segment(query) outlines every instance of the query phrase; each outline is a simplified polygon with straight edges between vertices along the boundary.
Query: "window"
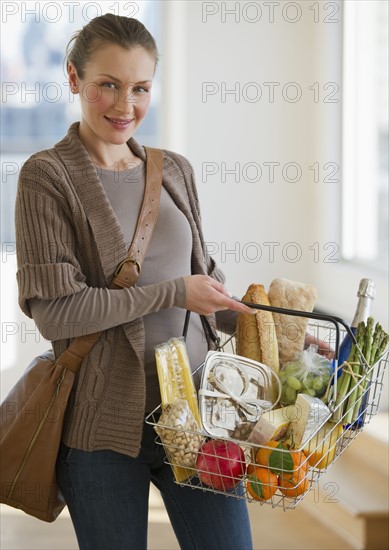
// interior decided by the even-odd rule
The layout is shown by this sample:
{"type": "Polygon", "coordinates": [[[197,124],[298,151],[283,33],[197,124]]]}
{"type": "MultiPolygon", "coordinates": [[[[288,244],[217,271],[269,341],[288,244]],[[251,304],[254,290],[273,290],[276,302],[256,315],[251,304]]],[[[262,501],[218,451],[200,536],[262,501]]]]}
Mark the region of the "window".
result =
{"type": "MultiPolygon", "coordinates": [[[[36,345],[48,347],[31,322],[22,315],[17,304],[14,210],[18,176],[21,165],[31,154],[44,148],[51,147],[65,135],[71,123],[79,119],[78,97],[70,93],[63,62],[66,45],[72,34],[84,26],[94,17],[107,13],[134,17],[142,21],[152,34],[161,50],[161,2],[155,0],[131,2],[88,2],[32,1],[4,3],[2,11],[2,103],[1,133],[2,151],[1,174],[1,239],[2,243],[1,270],[2,370],[16,365],[22,344],[36,345]]],[[[153,85],[152,101],[148,115],[135,136],[142,145],[155,144],[159,130],[158,107],[160,99],[159,74],[157,70],[153,85]]]]}
{"type": "Polygon", "coordinates": [[[345,260],[365,264],[384,272],[388,270],[388,150],[389,142],[388,117],[388,2],[367,0],[344,2],[344,47],[343,70],[343,164],[342,221],[342,253],[345,260]]]}

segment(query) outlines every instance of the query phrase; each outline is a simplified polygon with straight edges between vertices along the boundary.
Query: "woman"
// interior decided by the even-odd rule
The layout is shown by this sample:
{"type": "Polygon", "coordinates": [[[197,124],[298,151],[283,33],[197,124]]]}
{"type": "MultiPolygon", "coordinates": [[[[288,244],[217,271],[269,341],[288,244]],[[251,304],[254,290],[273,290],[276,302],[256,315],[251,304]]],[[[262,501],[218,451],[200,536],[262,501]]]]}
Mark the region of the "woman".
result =
{"type": "MultiPolygon", "coordinates": [[[[93,20],[70,40],[66,60],[71,91],[80,96],[82,119],[70,127],[67,136],[52,148],[35,154],[24,164],[20,177],[16,207],[16,220],[19,302],[23,311],[34,320],[44,337],[51,340],[56,356],[64,351],[73,337],[102,330],[103,334],[83,362],[69,404],[57,466],[58,482],[65,497],[81,549],[143,549],[147,547],[147,523],[149,483],[153,482],[160,490],[181,548],[212,549],[248,549],[252,547],[248,516],[245,501],[179,487],[174,483],[170,466],[165,464],[162,447],[154,443],[154,432],[144,421],[145,415],[158,405],[160,398],[154,358],[154,346],[182,332],[186,310],[209,316],[210,321],[234,328],[236,312],[255,313],[231,298],[223,283],[224,277],[208,254],[203,240],[192,166],[183,156],[164,150],[162,195],[158,220],[137,285],[131,289],[108,290],[118,264],[124,258],[133,236],[143,196],[145,177],[145,151],[132,137],[147,114],[158,55],[154,39],[141,23],[134,19],[107,14],[93,20]]],[[[199,316],[192,314],[187,343],[191,363],[194,367],[203,360],[209,345],[204,337],[199,316]]]]}

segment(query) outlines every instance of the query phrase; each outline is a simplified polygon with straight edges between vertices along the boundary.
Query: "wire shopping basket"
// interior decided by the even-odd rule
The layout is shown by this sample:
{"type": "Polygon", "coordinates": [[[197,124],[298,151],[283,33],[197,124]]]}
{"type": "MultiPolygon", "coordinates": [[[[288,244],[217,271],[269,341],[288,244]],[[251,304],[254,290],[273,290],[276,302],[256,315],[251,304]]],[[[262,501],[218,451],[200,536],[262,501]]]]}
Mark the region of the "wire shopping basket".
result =
{"type": "MultiPolygon", "coordinates": [[[[245,441],[245,425],[228,437],[213,437],[206,430],[191,426],[161,424],[162,409],[161,405],[146,417],[146,423],[153,425],[159,435],[163,431],[166,437],[157,436],[156,442],[164,446],[167,462],[176,473],[180,468],[184,474],[175,482],[193,489],[220,493],[230,497],[292,510],[298,505],[324,474],[369,423],[371,419],[378,411],[385,370],[389,361],[387,350],[374,365],[369,366],[360,349],[352,331],[342,319],[332,316],[247,303],[251,307],[288,315],[306,317],[308,321],[307,331],[314,339],[326,342],[334,351],[334,373],[331,383],[332,398],[327,403],[333,421],[328,423],[328,418],[319,423],[302,448],[288,448],[273,441],[264,446],[245,441]],[[359,380],[342,398],[338,400],[338,361],[340,341],[346,334],[350,335],[359,352],[364,371],[359,380]],[[352,391],[357,391],[358,419],[349,424],[345,421],[349,418],[347,404],[352,391]]],[[[227,356],[236,352],[236,335],[228,336],[222,334],[216,338],[217,348],[227,356]]],[[[199,375],[204,367],[202,363],[193,374],[199,375]]]]}

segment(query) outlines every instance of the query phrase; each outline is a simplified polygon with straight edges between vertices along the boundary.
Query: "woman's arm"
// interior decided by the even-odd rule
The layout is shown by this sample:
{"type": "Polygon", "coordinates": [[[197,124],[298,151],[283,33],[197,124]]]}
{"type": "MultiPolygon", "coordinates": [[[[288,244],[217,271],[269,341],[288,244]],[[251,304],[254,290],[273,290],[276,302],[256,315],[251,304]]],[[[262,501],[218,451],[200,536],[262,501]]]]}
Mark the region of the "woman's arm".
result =
{"type": "Polygon", "coordinates": [[[82,266],[86,263],[85,257],[91,257],[91,247],[95,246],[93,239],[86,236],[80,240],[66,198],[61,195],[61,174],[56,174],[56,167],[46,162],[34,158],[27,161],[22,169],[19,180],[15,211],[17,258],[17,278],[19,290],[19,303],[22,310],[27,316],[36,318],[37,323],[47,338],[46,330],[59,334],[58,338],[65,337],[64,331],[69,330],[75,333],[86,328],[81,326],[80,320],[87,318],[93,328],[88,331],[93,332],[109,325],[114,326],[134,319],[156,310],[173,306],[185,307],[186,293],[184,279],[180,278],[145,287],[115,290],[94,287],[104,287],[104,279],[97,273],[94,277],[94,270],[102,270],[97,260],[95,265],[85,265],[85,274],[82,266]],[[88,246],[88,255],[82,253],[84,248],[88,246]],[[97,281],[92,287],[91,280],[97,281]],[[116,313],[119,319],[114,319],[116,313]]]}
{"type": "Polygon", "coordinates": [[[33,298],[28,301],[32,316],[42,336],[50,341],[67,338],[71,338],[104,330],[126,323],[155,311],[173,307],[185,307],[185,284],[183,278],[179,278],[161,283],[141,287],[113,290],[105,288],[86,288],[77,293],[52,300],[44,300],[33,298]]]}
{"type": "Polygon", "coordinates": [[[72,222],[72,213],[68,211],[66,201],[56,186],[61,174],[56,175],[53,167],[47,163],[34,160],[28,171],[22,171],[18,189],[15,214],[16,222],[19,298],[20,307],[27,315],[34,318],[44,337],[52,340],[90,333],[128,322],[152,312],[175,306],[205,314],[230,308],[242,311],[246,308],[231,298],[218,278],[204,275],[194,275],[143,287],[134,287],[130,289],[112,290],[105,288],[91,288],[81,267],[82,255],[72,222]]]}

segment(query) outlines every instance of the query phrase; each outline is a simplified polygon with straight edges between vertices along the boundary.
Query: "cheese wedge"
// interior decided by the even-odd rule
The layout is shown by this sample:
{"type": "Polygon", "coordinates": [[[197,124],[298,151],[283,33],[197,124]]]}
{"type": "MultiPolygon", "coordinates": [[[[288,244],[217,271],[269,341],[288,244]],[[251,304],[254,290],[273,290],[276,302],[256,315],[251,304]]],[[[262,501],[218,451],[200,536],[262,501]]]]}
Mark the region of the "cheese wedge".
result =
{"type": "Polygon", "coordinates": [[[287,436],[291,438],[294,449],[301,449],[315,431],[325,423],[330,418],[331,413],[327,406],[318,398],[301,393],[297,395],[296,403],[290,407],[295,407],[294,419],[290,423],[288,429],[287,436]]]}
{"type": "Polygon", "coordinates": [[[285,436],[289,425],[292,419],[297,420],[296,413],[296,409],[294,405],[273,410],[263,413],[253,429],[248,439],[249,442],[261,445],[263,445],[272,440],[278,441],[285,436]]]}

